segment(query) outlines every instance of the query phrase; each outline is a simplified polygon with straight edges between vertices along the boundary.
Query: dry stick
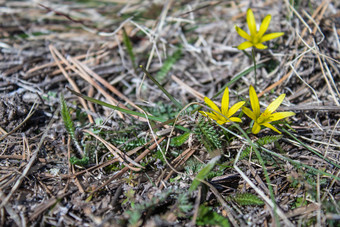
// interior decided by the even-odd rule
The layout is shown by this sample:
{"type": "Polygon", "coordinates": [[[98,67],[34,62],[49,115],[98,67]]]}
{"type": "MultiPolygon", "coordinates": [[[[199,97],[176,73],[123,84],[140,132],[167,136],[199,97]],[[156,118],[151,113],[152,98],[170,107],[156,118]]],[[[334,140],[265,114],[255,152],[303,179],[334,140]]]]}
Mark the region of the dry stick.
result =
{"type": "Polygon", "coordinates": [[[333,138],[333,135],[336,129],[338,124],[339,124],[340,120],[339,118],[335,125],[333,129],[328,142],[324,153],[324,157],[327,158],[329,146],[330,146],[332,138],[333,138]]]}
{"type": "MultiPolygon", "coordinates": [[[[88,89],[88,93],[87,96],[89,97],[93,97],[94,95],[94,87],[92,85],[88,85],[91,87],[88,89]]],[[[94,106],[94,104],[92,102],[88,101],[87,101],[89,108],[92,112],[96,112],[94,106]]]]}
{"type": "Polygon", "coordinates": [[[278,110],[281,111],[317,111],[336,112],[340,112],[340,106],[328,106],[330,105],[324,106],[306,105],[297,105],[295,106],[283,107],[279,107],[278,110]]]}
{"type": "MultiPolygon", "coordinates": [[[[12,171],[11,173],[9,173],[5,175],[3,175],[0,179],[1,186],[0,191],[4,189],[10,184],[12,183],[13,180],[14,182],[13,178],[11,178],[13,175],[12,171]],[[6,181],[4,180],[7,180],[6,183],[2,183],[2,182],[6,181]]],[[[1,157],[3,157],[2,155],[1,157]]]]}
{"type": "MultiPolygon", "coordinates": [[[[156,43],[158,39],[164,24],[164,22],[166,18],[166,16],[173,2],[173,0],[170,0],[166,2],[166,3],[163,7],[158,25],[156,29],[157,30],[154,35],[154,37],[151,37],[149,38],[153,40],[149,41],[153,44],[152,47],[145,69],[148,70],[149,68],[155,52],[155,49],[158,54],[156,43]]],[[[141,92],[142,86],[146,77],[146,75],[144,72],[143,75],[142,81],[140,85],[137,90],[138,97],[139,95],[141,92]]],[[[160,56],[159,59],[162,64],[161,58],[160,56]]]]}
{"type": "MultiPolygon", "coordinates": [[[[304,41],[302,37],[301,37],[297,34],[301,40],[309,50],[306,51],[302,54],[304,54],[310,51],[314,53],[317,57],[321,68],[322,75],[323,75],[326,82],[329,90],[336,104],[339,106],[339,103],[335,96],[335,94],[331,85],[326,75],[323,64],[326,68],[330,79],[333,85],[335,90],[339,97],[339,93],[337,89],[335,84],[328,67],[325,61],[325,59],[329,59],[329,57],[325,56],[326,55],[320,53],[318,46],[319,43],[323,42],[321,41],[317,44],[313,38],[314,43],[313,47],[311,47],[306,43],[304,41]],[[322,60],[321,61],[320,55],[322,56],[322,60]]],[[[305,13],[308,17],[314,24],[316,29],[324,36],[320,28],[313,18],[312,18],[306,13],[305,13]]],[[[312,89],[318,101],[319,101],[316,93],[312,87],[307,84],[306,85],[311,89],[312,89]]],[[[292,65],[291,66],[293,69],[295,74],[305,83],[302,79],[294,69],[292,65]]],[[[334,58],[332,60],[337,62],[334,58]]]]}
{"type": "MultiPolygon", "coordinates": [[[[229,207],[215,187],[214,187],[209,183],[201,179],[196,179],[207,185],[213,193],[217,198],[222,205],[228,210],[227,215],[230,221],[233,225],[234,226],[239,226],[234,218],[231,214],[232,213],[232,209],[229,207]]],[[[187,175],[187,174],[177,171],[167,160],[165,156],[165,154],[168,151],[170,143],[170,139],[169,139],[167,143],[167,147],[166,148],[165,153],[162,150],[159,146],[159,143],[156,143],[156,144],[161,152],[167,165],[175,172],[180,175],[185,175],[191,178],[191,180],[195,180],[195,178],[187,175]]],[[[173,132],[177,121],[182,112],[188,108],[190,106],[195,104],[203,106],[202,104],[194,102],[187,104],[177,115],[173,124],[173,127],[170,133],[169,138],[171,138],[171,136],[173,132]]],[[[148,120],[147,122],[151,130],[153,136],[155,140],[156,138],[149,122],[148,120]]]]}
{"type": "MultiPolygon", "coordinates": [[[[268,87],[260,93],[259,92],[258,97],[260,97],[264,95],[266,93],[275,88],[282,83],[287,79],[288,79],[291,74],[292,76],[293,71],[292,69],[278,81],[268,87]]],[[[316,10],[312,16],[314,19],[318,14],[319,16],[319,11],[324,7],[320,14],[320,18],[322,17],[327,7],[326,3],[329,1],[325,0],[324,0],[316,10]]],[[[295,67],[298,67],[304,57],[305,56],[302,56],[295,65],[295,67]]],[[[303,28],[305,29],[302,32],[301,36],[302,38],[307,30],[307,28],[303,28]]],[[[317,28],[314,28],[313,30],[313,34],[315,33],[317,28]]],[[[297,44],[298,44],[302,41],[299,40],[297,44]]],[[[305,49],[306,51],[306,48],[305,49]]]]}
{"type": "Polygon", "coordinates": [[[109,83],[107,81],[97,74],[87,66],[84,64],[73,58],[70,58],[71,62],[75,63],[75,65],[80,66],[91,76],[105,86],[105,87],[118,96],[132,106],[138,110],[141,111],[141,108],[139,107],[133,102],[118,90],[109,83]]]}
{"type": "MultiPolygon", "coordinates": [[[[308,85],[320,78],[321,73],[316,73],[316,74],[311,77],[313,78],[311,78],[305,83],[303,80],[304,84],[294,92],[295,93],[286,98],[290,101],[295,99],[299,97],[303,94],[305,94],[306,90],[305,91],[306,87],[306,86],[310,87],[310,85],[308,85]]],[[[295,70],[292,64],[290,64],[291,68],[295,71],[295,70]]],[[[302,78],[299,79],[302,80],[302,78]]],[[[304,106],[306,106],[305,104],[304,106]]]]}
{"type": "MultiPolygon", "coordinates": [[[[29,79],[30,77],[29,73],[30,74],[34,72],[44,68],[57,66],[59,62],[60,64],[64,61],[60,60],[58,61],[52,62],[37,66],[29,70],[25,73],[24,79],[29,79]]],[[[89,57],[93,56],[97,56],[103,53],[106,50],[100,50],[94,53],[81,55],[74,57],[75,59],[80,60],[89,57]]],[[[53,74],[58,74],[62,71],[58,70],[52,73],[53,74]]],[[[66,70],[70,69],[67,66],[66,70]]]]}
{"type": "Polygon", "coordinates": [[[322,225],[321,224],[321,208],[320,193],[320,175],[318,172],[317,177],[316,188],[317,194],[316,198],[318,206],[317,213],[317,224],[318,222],[317,226],[324,226],[322,225]]]}
{"type": "Polygon", "coordinates": [[[21,135],[23,136],[22,141],[23,139],[22,143],[23,141],[22,150],[22,160],[26,160],[26,158],[28,162],[29,161],[31,154],[30,155],[29,145],[28,141],[25,135],[26,134],[21,135]],[[26,148],[28,149],[27,154],[28,152],[28,157],[26,157],[26,148]]]}
{"type": "MultiPolygon", "coordinates": [[[[334,79],[328,66],[326,62],[326,61],[331,64],[332,67],[332,65],[330,59],[326,58],[323,54],[322,57],[324,64],[325,67],[329,76],[329,78],[331,81],[336,92],[338,96],[339,97],[340,97],[340,93],[335,83],[334,79]]],[[[339,62],[338,64],[340,64],[339,62]]]]}
{"type": "Polygon", "coordinates": [[[36,107],[37,103],[35,102],[32,106],[28,114],[24,120],[17,126],[12,130],[6,134],[1,137],[0,136],[0,141],[4,140],[6,138],[10,135],[12,134],[22,126],[35,112],[34,108],[36,107]]]}
{"type": "MultiPolygon", "coordinates": [[[[97,61],[98,61],[103,58],[109,55],[109,52],[105,52],[100,55],[97,55],[95,59],[97,61]]],[[[87,59],[82,61],[84,64],[89,63],[90,63],[95,60],[91,59],[87,59]]],[[[54,71],[50,74],[53,76],[59,74],[60,74],[60,69],[59,71],[58,69],[54,71]]],[[[67,66],[68,67],[65,67],[66,70],[70,70],[71,68],[67,66]]],[[[78,59],[76,60],[80,60],[82,59],[78,59]]],[[[98,62],[97,65],[99,64],[98,62]]],[[[76,58],[75,56],[74,58],[76,58]]]]}
{"type": "MultiPolygon", "coordinates": [[[[172,162],[173,163],[175,163],[176,162],[178,158],[182,158],[185,154],[185,157],[179,161],[178,162],[178,163],[174,165],[174,168],[176,168],[180,165],[184,164],[193,154],[196,150],[197,147],[193,148],[190,148],[185,151],[172,162]]],[[[169,179],[172,175],[174,172],[172,169],[166,177],[165,177],[164,181],[170,180],[169,179]]],[[[164,186],[162,183],[159,187],[160,190],[162,190],[164,186]]]]}
{"type": "MultiPolygon", "coordinates": [[[[7,213],[9,214],[10,218],[14,220],[14,221],[17,225],[18,226],[24,226],[16,212],[14,211],[12,207],[7,204],[5,204],[4,207],[7,213]]],[[[0,189],[0,202],[4,196],[4,194],[0,189]]]]}
{"type": "Polygon", "coordinates": [[[229,220],[232,224],[232,226],[236,226],[235,227],[239,226],[237,222],[233,216],[231,215],[232,211],[231,207],[227,204],[219,192],[218,192],[216,188],[206,181],[204,181],[206,180],[196,179],[207,185],[210,189],[217,199],[227,211],[227,213],[226,213],[229,220]]]}
{"type": "MultiPolygon", "coordinates": [[[[85,173],[99,168],[103,168],[114,163],[120,161],[116,158],[105,162],[106,163],[99,164],[95,166],[89,168],[78,172],[72,175],[61,175],[62,178],[73,178],[80,175],[85,173]]],[[[130,156],[134,154],[144,147],[147,146],[153,142],[153,140],[151,140],[146,143],[146,144],[133,149],[127,152],[127,155],[130,156]]]]}
{"type": "Polygon", "coordinates": [[[196,222],[198,215],[200,203],[201,200],[202,188],[200,185],[198,188],[198,194],[195,200],[194,211],[194,212],[191,223],[190,222],[190,226],[195,226],[196,224],[196,222]]]}
{"type": "MultiPolygon", "coordinates": [[[[46,136],[47,136],[48,132],[48,131],[51,127],[53,122],[54,122],[54,119],[52,118],[47,127],[45,130],[45,131],[41,138],[39,143],[32,156],[30,160],[23,171],[21,175],[13,186],[10,192],[0,205],[0,209],[5,205],[6,205],[11,197],[14,193],[20,186],[24,178],[25,178],[33,164],[34,164],[37,158],[39,152],[46,136]]],[[[54,113],[53,115],[57,115],[59,111],[59,107],[54,113]]]]}
{"type": "MultiPolygon", "coordinates": [[[[68,137],[67,145],[68,155],[68,162],[69,172],[72,172],[74,175],[75,170],[73,164],[72,166],[70,162],[71,146],[71,137],[68,137]]],[[[77,177],[74,178],[75,184],[78,188],[81,193],[84,194],[85,194],[85,192],[79,181],[77,177]]],[[[65,186],[64,191],[63,189],[64,193],[67,187],[65,186]]]]}
{"type": "Polygon", "coordinates": [[[75,191],[71,191],[57,196],[58,197],[52,198],[43,203],[39,205],[34,209],[33,213],[30,217],[29,220],[32,221],[38,217],[41,214],[52,206],[56,204],[58,201],[59,200],[73,193],[75,191]]]}
{"type": "MultiPolygon", "coordinates": [[[[209,183],[201,179],[196,179],[207,185],[216,197],[221,204],[228,210],[227,215],[229,219],[233,226],[239,226],[234,218],[231,214],[232,213],[232,209],[229,207],[215,187],[214,187],[209,183]]],[[[167,164],[172,170],[178,174],[183,175],[188,175],[184,173],[182,173],[176,170],[167,160],[163,151],[159,148],[163,156],[165,161],[167,164]]],[[[174,128],[179,116],[180,116],[181,112],[187,108],[191,105],[195,104],[199,104],[197,103],[190,103],[182,109],[177,116],[175,120],[173,128],[174,128]]],[[[168,142],[167,147],[165,152],[167,152],[167,151],[169,147],[169,139],[168,142]]],[[[172,130],[168,138],[170,138],[173,131],[172,130]]],[[[195,178],[190,176],[191,180],[195,180],[195,178]]],[[[153,137],[154,135],[154,134],[152,130],[151,130],[153,137]]],[[[159,146],[158,144],[157,142],[157,146],[159,146]]],[[[148,123],[149,125],[149,120],[148,123]]]]}
{"type": "MultiPolygon", "coordinates": [[[[75,62],[74,59],[70,58],[69,57],[70,62],[71,62],[78,68],[76,68],[72,66],[72,70],[77,73],[81,77],[85,80],[90,84],[96,88],[112,105],[117,105],[125,109],[129,109],[126,106],[120,103],[115,99],[108,93],[93,79],[92,79],[82,66],[84,65],[79,62],[75,62]],[[78,69],[80,70],[77,70],[78,69]]],[[[118,110],[118,115],[123,119],[124,119],[124,115],[120,112],[118,110]]]]}
{"type": "Polygon", "coordinates": [[[268,194],[270,194],[270,192],[268,188],[261,178],[257,173],[255,169],[250,165],[250,162],[247,162],[248,167],[251,173],[257,182],[260,187],[268,194]]]}
{"type": "Polygon", "coordinates": [[[7,134],[6,130],[4,130],[1,126],[0,128],[0,134],[7,134]]]}
{"type": "MultiPolygon", "coordinates": [[[[129,168],[128,167],[124,167],[121,171],[110,178],[106,181],[100,186],[95,189],[91,192],[90,197],[96,192],[101,189],[107,185],[112,181],[117,178],[121,177],[129,168]]],[[[144,158],[149,152],[157,147],[158,143],[162,142],[166,137],[163,137],[161,138],[149,147],[133,161],[138,162],[144,158]]]]}
{"type": "Polygon", "coordinates": [[[241,153],[242,153],[244,145],[242,148],[238,152],[234,162],[234,167],[235,169],[248,184],[254,189],[256,193],[258,193],[269,206],[274,210],[274,206],[276,209],[276,213],[281,217],[284,222],[286,226],[294,226],[288,219],[281,209],[277,206],[275,206],[272,200],[266,196],[264,192],[262,191],[257,187],[255,185],[241,170],[241,169],[238,168],[237,163],[239,159],[241,153]]]}
{"type": "MultiPolygon", "coordinates": [[[[333,188],[334,184],[339,182],[335,179],[333,179],[326,189],[325,191],[324,189],[323,197],[322,195],[321,201],[324,201],[327,195],[327,193],[329,193],[330,188],[333,188]]],[[[336,177],[338,177],[340,173],[340,171],[339,169],[336,175],[336,177]]]]}
{"type": "Polygon", "coordinates": [[[174,75],[172,75],[171,78],[178,84],[186,90],[188,91],[196,97],[202,101],[204,100],[204,95],[200,93],[185,83],[177,77],[174,75]]]}
{"type": "MultiPolygon", "coordinates": [[[[49,48],[51,53],[54,60],[57,64],[62,73],[66,78],[68,81],[72,86],[74,90],[80,93],[80,91],[77,85],[74,81],[67,73],[61,64],[58,60],[56,55],[60,56],[59,55],[61,54],[53,47],[55,46],[50,45],[49,48]]],[[[78,99],[82,105],[85,110],[89,110],[86,103],[82,98],[78,97],[78,99]]],[[[89,114],[87,114],[88,118],[91,123],[94,123],[94,121],[91,115],[89,114]]],[[[58,57],[62,60],[65,60],[60,58],[60,57],[58,57]]],[[[64,62],[65,64],[65,61],[64,62]]]]}
{"type": "MultiPolygon", "coordinates": [[[[54,48],[56,53],[60,59],[62,59],[65,64],[71,68],[69,69],[71,69],[85,80],[95,87],[99,92],[103,94],[106,99],[113,105],[118,105],[123,108],[127,109],[125,106],[121,104],[111,96],[97,83],[80,67],[78,71],[73,65],[72,65],[63,57],[59,51],[54,48]]],[[[124,119],[124,117],[122,113],[118,111],[118,115],[123,119],[124,119]]],[[[82,99],[84,103],[86,103],[85,100],[82,99]]],[[[80,92],[81,91],[77,92],[80,93],[80,92]]]]}
{"type": "Polygon", "coordinates": [[[139,171],[144,168],[144,167],[140,165],[134,161],[128,156],[126,155],[121,151],[113,145],[109,143],[103,139],[99,136],[88,130],[84,129],[83,131],[90,134],[91,135],[103,143],[115,157],[116,158],[126,166],[130,168],[131,170],[135,171],[139,171]],[[126,163],[124,159],[125,159],[134,165],[140,167],[138,168],[132,167],[127,163],[126,163]]]}
{"type": "Polygon", "coordinates": [[[339,102],[335,96],[334,92],[330,83],[326,75],[325,74],[324,68],[323,66],[323,62],[322,62],[318,53],[318,51],[316,54],[321,68],[322,74],[323,75],[328,87],[329,91],[331,94],[334,100],[338,107],[339,106],[340,106],[339,102]]]}

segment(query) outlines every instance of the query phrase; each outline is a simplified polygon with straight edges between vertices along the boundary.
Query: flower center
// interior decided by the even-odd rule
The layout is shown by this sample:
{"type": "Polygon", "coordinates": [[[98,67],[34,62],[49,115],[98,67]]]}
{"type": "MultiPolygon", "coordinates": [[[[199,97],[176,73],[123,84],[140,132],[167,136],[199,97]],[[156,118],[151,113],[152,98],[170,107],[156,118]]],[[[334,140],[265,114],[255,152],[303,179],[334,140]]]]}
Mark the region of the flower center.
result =
{"type": "Polygon", "coordinates": [[[265,112],[263,113],[262,113],[260,117],[257,119],[257,123],[260,124],[262,124],[266,122],[270,122],[271,114],[266,112],[265,112]]]}
{"type": "Polygon", "coordinates": [[[252,41],[255,45],[256,44],[260,43],[261,37],[257,36],[259,35],[257,33],[256,35],[252,37],[252,41]]]}

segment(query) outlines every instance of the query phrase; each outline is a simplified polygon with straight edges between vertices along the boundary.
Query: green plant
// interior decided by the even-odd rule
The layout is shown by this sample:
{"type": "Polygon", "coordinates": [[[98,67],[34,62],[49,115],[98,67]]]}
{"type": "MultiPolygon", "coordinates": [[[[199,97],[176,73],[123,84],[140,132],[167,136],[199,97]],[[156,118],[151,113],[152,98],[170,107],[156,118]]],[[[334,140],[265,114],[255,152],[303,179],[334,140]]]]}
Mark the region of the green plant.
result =
{"type": "Polygon", "coordinates": [[[132,65],[135,71],[137,69],[135,57],[133,50],[133,48],[132,43],[128,35],[127,34],[125,29],[123,27],[123,42],[126,48],[131,61],[132,65]]]}
{"type": "Polygon", "coordinates": [[[161,68],[156,75],[156,80],[160,82],[160,83],[164,83],[163,82],[168,73],[176,62],[180,59],[182,52],[181,48],[178,48],[173,54],[166,59],[161,68]]]}
{"type": "Polygon", "coordinates": [[[200,142],[204,145],[208,152],[211,152],[217,149],[219,150],[223,147],[219,138],[219,133],[215,130],[214,126],[211,125],[209,121],[206,121],[201,118],[199,118],[195,128],[194,132],[200,142]]]}
{"type": "MultiPolygon", "coordinates": [[[[268,136],[260,137],[257,141],[256,139],[256,144],[260,145],[258,146],[263,146],[271,143],[276,142],[279,140],[284,136],[280,135],[270,135],[268,136]]],[[[251,149],[251,147],[247,146],[241,154],[239,158],[241,160],[247,158],[249,156],[251,149]]]]}
{"type": "Polygon", "coordinates": [[[171,146],[175,146],[177,147],[183,145],[188,139],[191,133],[192,132],[185,132],[185,133],[176,137],[171,138],[170,144],[171,146]]]}
{"type": "Polygon", "coordinates": [[[242,206],[260,205],[264,205],[264,202],[259,198],[255,195],[250,193],[238,193],[238,194],[231,196],[229,196],[225,199],[228,201],[233,201],[242,206]]]}
{"type": "Polygon", "coordinates": [[[193,192],[198,187],[202,180],[203,180],[208,176],[210,172],[214,167],[217,162],[220,158],[220,156],[216,156],[207,163],[199,172],[196,176],[191,185],[189,189],[189,192],[193,192]]]}
{"type": "Polygon", "coordinates": [[[77,157],[72,157],[70,160],[71,164],[83,165],[87,165],[89,160],[89,158],[84,154],[83,150],[79,144],[75,134],[75,129],[74,124],[72,120],[70,112],[68,108],[65,100],[62,94],[60,98],[61,110],[61,114],[66,130],[70,136],[76,148],[82,157],[81,159],[75,158],[77,157]]]}
{"type": "Polygon", "coordinates": [[[198,226],[216,226],[229,227],[230,225],[228,219],[215,212],[211,207],[208,207],[202,204],[203,205],[200,205],[197,218],[196,223],[198,226]]]}

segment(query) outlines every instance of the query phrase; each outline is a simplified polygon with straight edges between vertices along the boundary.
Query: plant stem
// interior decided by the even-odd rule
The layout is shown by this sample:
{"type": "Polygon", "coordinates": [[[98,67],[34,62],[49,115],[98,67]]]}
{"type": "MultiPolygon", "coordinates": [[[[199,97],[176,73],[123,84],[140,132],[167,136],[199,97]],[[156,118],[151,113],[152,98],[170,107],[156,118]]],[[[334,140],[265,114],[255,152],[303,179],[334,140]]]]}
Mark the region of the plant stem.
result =
{"type": "Polygon", "coordinates": [[[167,91],[162,85],[160,85],[156,79],[141,65],[140,66],[140,67],[145,74],[152,80],[165,95],[180,109],[184,108],[183,107],[182,104],[181,104],[169,93],[167,91]]]}
{"type": "Polygon", "coordinates": [[[254,46],[252,49],[252,59],[254,63],[254,68],[255,82],[255,86],[254,86],[256,89],[257,85],[257,80],[256,65],[255,50],[254,46]]]}

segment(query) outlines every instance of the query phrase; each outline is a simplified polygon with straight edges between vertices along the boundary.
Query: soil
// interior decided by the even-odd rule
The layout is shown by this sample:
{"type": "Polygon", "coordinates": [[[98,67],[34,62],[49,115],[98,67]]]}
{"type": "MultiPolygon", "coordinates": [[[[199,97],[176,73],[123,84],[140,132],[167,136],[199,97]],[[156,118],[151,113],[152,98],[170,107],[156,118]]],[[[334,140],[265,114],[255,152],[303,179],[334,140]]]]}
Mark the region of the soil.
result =
{"type": "Polygon", "coordinates": [[[340,38],[340,3],[336,1],[293,1],[265,1],[126,1],[0,1],[0,222],[0,226],[179,226],[212,225],[231,226],[304,225],[337,226],[340,221],[339,153],[340,145],[340,38]],[[262,107],[267,106],[281,94],[286,93],[286,98],[277,111],[294,111],[296,115],[274,125],[283,131],[281,136],[268,128],[255,135],[251,134],[250,121],[244,117],[241,125],[251,140],[247,140],[237,128],[227,124],[229,133],[198,113],[194,102],[204,104],[203,97],[209,97],[220,105],[222,95],[214,97],[230,81],[230,104],[249,99],[249,86],[254,84],[262,107]],[[258,24],[268,13],[272,15],[269,32],[283,31],[285,36],[266,42],[268,49],[255,51],[257,70],[246,70],[254,65],[249,51],[242,52],[235,47],[245,40],[236,33],[234,26],[238,25],[247,31],[246,10],[252,7],[258,24]],[[143,66],[160,85],[183,106],[194,103],[186,109],[179,109],[139,66],[143,66]],[[194,179],[204,166],[209,166],[216,159],[216,164],[193,191],[194,179]],[[123,108],[119,111],[79,97],[74,92],[123,108]],[[266,140],[259,148],[262,162],[249,143],[266,140]],[[139,112],[140,116],[124,113],[124,109],[139,112]],[[238,153],[246,156],[235,162],[238,153]],[[65,119],[65,111],[70,117],[70,124],[65,119]],[[145,114],[165,121],[146,118],[145,114]],[[63,109],[62,96],[68,108],[63,109]],[[278,210],[274,211],[273,197],[278,210]],[[244,75],[233,81],[243,71],[244,75]],[[170,126],[175,120],[177,127],[170,126]]]}

